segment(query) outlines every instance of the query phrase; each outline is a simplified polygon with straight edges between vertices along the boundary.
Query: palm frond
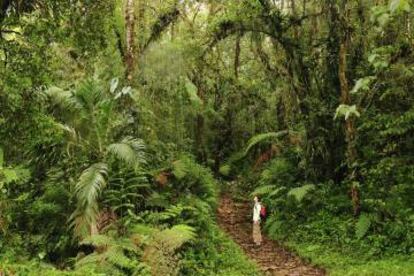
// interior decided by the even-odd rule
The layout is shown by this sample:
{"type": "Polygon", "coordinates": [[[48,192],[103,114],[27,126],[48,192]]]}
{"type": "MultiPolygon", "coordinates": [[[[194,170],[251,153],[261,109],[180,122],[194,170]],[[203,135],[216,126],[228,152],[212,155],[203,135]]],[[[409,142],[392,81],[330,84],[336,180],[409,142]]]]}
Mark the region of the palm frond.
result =
{"type": "Polygon", "coordinates": [[[53,86],[46,89],[43,93],[43,94],[51,104],[53,106],[66,110],[71,110],[75,109],[79,107],[71,91],[67,91],[55,86],[53,86]]]}
{"type": "Polygon", "coordinates": [[[124,139],[119,143],[115,143],[108,146],[108,151],[114,155],[117,158],[123,161],[127,164],[132,167],[136,167],[146,162],[145,154],[144,152],[145,146],[144,142],[140,139],[130,138],[132,137],[128,137],[124,139]]]}
{"type": "Polygon", "coordinates": [[[91,79],[89,79],[82,82],[77,89],[74,94],[74,98],[76,101],[78,105],[83,106],[81,107],[86,110],[93,111],[92,110],[96,104],[103,100],[103,94],[102,89],[98,84],[97,82],[91,79]]]}
{"type": "Polygon", "coordinates": [[[89,232],[86,231],[95,224],[99,213],[97,202],[99,194],[106,185],[106,178],[108,169],[106,164],[102,163],[96,163],[87,168],[81,175],[78,182],[75,187],[75,195],[77,199],[77,208],[70,218],[72,219],[75,227],[75,233],[79,236],[83,236],[89,232]]]}

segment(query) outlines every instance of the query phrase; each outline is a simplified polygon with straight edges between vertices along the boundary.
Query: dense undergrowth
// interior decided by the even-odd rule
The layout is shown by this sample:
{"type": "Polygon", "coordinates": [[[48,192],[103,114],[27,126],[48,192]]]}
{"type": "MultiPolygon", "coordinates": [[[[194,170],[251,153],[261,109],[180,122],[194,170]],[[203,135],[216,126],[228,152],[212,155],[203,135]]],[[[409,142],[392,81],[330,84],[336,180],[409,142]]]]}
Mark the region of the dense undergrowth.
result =
{"type": "Polygon", "coordinates": [[[261,195],[270,213],[264,229],[270,237],[285,242],[300,254],[325,267],[334,274],[413,274],[412,259],[414,248],[414,108],[413,0],[358,1],[318,0],[294,1],[247,0],[233,1],[157,1],[103,0],[99,1],[3,0],[0,4],[0,272],[28,275],[38,274],[183,275],[254,275],[257,269],[217,227],[214,216],[222,180],[237,183],[232,189],[245,199],[254,193],[261,195]]]}
{"type": "Polygon", "coordinates": [[[400,202],[401,206],[409,206],[413,192],[410,184],[401,184],[394,194],[376,202],[368,198],[363,202],[361,215],[356,219],[352,214],[352,209],[346,189],[332,182],[319,184],[302,181],[300,173],[291,154],[286,153],[285,157],[276,158],[258,171],[250,171],[236,184],[243,192],[243,196],[248,192],[261,196],[263,201],[270,213],[265,225],[265,232],[273,239],[283,242],[286,246],[314,264],[324,267],[333,275],[410,275],[414,273],[414,266],[411,265],[414,257],[414,244],[412,239],[414,228],[412,209],[407,207],[398,209],[394,209],[396,202],[400,202]],[[381,203],[382,209],[376,209],[374,203],[381,203]]]}

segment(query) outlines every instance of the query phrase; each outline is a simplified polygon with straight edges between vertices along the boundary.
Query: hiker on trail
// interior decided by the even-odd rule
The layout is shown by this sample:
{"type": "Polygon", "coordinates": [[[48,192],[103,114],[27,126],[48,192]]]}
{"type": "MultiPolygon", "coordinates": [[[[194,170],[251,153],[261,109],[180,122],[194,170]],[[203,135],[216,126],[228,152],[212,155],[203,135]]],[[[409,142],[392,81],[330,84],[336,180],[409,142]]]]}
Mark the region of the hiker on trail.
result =
{"type": "Polygon", "coordinates": [[[261,204],[258,197],[256,195],[254,198],[253,217],[253,242],[254,242],[256,246],[260,246],[262,242],[262,239],[260,227],[261,215],[260,217],[261,211],[261,204]]]}

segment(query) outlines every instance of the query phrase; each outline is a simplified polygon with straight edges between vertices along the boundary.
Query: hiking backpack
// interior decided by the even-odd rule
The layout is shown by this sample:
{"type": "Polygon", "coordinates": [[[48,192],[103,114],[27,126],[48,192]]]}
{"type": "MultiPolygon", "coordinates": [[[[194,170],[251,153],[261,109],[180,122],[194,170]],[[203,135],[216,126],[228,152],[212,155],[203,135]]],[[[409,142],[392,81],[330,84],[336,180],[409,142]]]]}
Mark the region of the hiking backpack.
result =
{"type": "Polygon", "coordinates": [[[266,207],[263,205],[261,205],[260,214],[261,219],[265,219],[266,217],[266,207]]]}

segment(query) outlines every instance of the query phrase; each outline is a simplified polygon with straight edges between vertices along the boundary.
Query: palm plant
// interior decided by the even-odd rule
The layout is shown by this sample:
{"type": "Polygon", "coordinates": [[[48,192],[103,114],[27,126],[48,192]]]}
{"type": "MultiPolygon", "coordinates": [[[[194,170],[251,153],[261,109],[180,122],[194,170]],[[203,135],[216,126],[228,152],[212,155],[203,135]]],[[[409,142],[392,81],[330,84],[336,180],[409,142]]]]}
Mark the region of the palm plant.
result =
{"type": "Polygon", "coordinates": [[[145,146],[142,140],[131,137],[118,138],[122,132],[122,126],[126,124],[125,120],[119,112],[115,112],[117,101],[129,95],[131,88],[124,88],[119,92],[117,91],[118,81],[113,80],[109,89],[103,89],[96,80],[86,80],[80,84],[79,88],[74,91],[68,91],[55,87],[50,88],[45,91],[46,101],[51,112],[59,122],[58,125],[67,132],[66,152],[69,158],[75,155],[85,155],[88,164],[86,168],[82,165],[83,170],[74,188],[74,195],[77,201],[76,209],[70,217],[71,224],[74,228],[76,236],[81,237],[97,233],[97,220],[100,212],[99,203],[99,197],[102,191],[106,187],[108,177],[112,172],[112,164],[118,163],[133,170],[137,169],[142,164],[146,162],[144,152],[145,146]]]}

